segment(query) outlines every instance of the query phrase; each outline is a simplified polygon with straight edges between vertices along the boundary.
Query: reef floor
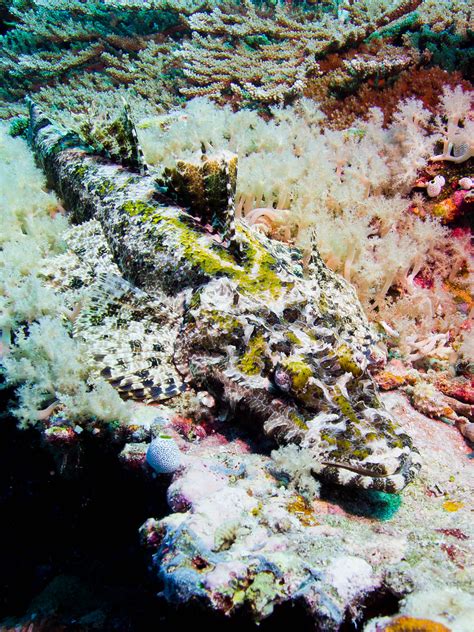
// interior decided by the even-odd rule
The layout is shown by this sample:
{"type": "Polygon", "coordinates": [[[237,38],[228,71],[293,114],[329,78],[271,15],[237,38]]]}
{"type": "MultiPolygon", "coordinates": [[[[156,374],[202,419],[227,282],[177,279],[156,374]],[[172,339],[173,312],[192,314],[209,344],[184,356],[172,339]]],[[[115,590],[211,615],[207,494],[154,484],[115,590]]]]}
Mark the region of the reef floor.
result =
{"type": "Polygon", "coordinates": [[[456,428],[428,418],[413,409],[402,393],[384,393],[385,403],[420,449],[424,464],[420,477],[399,496],[354,493],[348,490],[322,487],[318,498],[310,502],[267,471],[268,455],[252,453],[249,442],[214,432],[199,441],[186,441],[173,427],[173,416],[169,428],[187,455],[185,466],[172,477],[153,477],[146,463],[117,458],[121,445],[106,448],[99,440],[84,438],[73,463],[59,462],[45,448],[37,431],[17,431],[12,420],[1,423],[2,488],[0,497],[2,520],[0,630],[148,630],[156,625],[165,630],[187,621],[214,629],[254,628],[254,619],[262,619],[259,629],[289,622],[307,630],[384,630],[395,614],[427,619],[455,632],[469,631],[473,602],[472,462],[468,446],[456,428]],[[249,501],[248,511],[243,511],[243,493],[249,501]],[[137,532],[142,523],[142,544],[137,532]]]}

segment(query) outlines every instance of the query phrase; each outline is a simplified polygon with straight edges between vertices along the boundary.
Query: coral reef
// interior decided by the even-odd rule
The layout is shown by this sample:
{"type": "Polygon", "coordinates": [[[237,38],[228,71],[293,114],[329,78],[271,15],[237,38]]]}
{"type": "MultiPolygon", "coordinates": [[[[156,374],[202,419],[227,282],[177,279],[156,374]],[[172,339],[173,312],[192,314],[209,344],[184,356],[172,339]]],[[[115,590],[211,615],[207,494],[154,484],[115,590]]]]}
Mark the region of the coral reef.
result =
{"type": "Polygon", "coordinates": [[[353,94],[371,83],[380,90],[408,69],[416,72],[431,66],[460,70],[468,77],[472,55],[472,10],[467,1],[435,3],[430,0],[414,0],[319,3],[261,2],[222,0],[150,0],[145,4],[137,0],[78,1],[11,0],[8,4],[7,30],[1,37],[0,67],[6,79],[1,91],[1,116],[7,118],[25,110],[17,100],[29,92],[38,91],[44,103],[55,109],[59,107],[87,112],[88,103],[96,100],[99,94],[113,106],[124,96],[143,114],[161,111],[189,96],[208,96],[222,102],[265,108],[272,104],[288,102],[303,94],[317,98],[326,112],[333,111],[341,96],[353,94]]]}
{"type": "Polygon", "coordinates": [[[180,91],[187,96],[207,96],[220,101],[259,106],[266,103],[284,103],[302,94],[316,98],[327,112],[333,111],[341,96],[352,93],[370,80],[382,86],[408,68],[412,70],[431,64],[444,64],[448,45],[453,58],[451,70],[458,66],[461,58],[468,68],[466,57],[472,50],[472,39],[468,31],[471,14],[467,3],[460,3],[455,14],[446,10],[441,21],[441,11],[428,2],[400,2],[394,7],[389,3],[346,3],[332,13],[288,11],[286,6],[262,13],[248,0],[237,5],[230,4],[215,8],[211,13],[195,13],[187,19],[192,36],[189,42],[185,41],[177,54],[183,61],[183,71],[189,85],[184,85],[180,91]],[[438,30],[441,23],[445,29],[430,40],[427,34],[432,23],[438,30]],[[442,56],[437,52],[435,39],[441,40],[442,56]],[[400,42],[401,35],[407,31],[412,34],[400,42]]]}
{"type": "MultiPolygon", "coordinates": [[[[169,509],[147,503],[141,538],[163,598],[176,605],[193,604],[224,616],[247,616],[258,622],[296,603],[319,630],[471,632],[473,607],[472,451],[474,440],[472,241],[470,223],[474,205],[474,127],[472,77],[473,12],[470,0],[275,0],[0,0],[0,118],[0,229],[0,382],[19,427],[52,454],[59,474],[79,478],[89,460],[105,458],[169,509]]],[[[21,625],[42,629],[56,625],[56,613],[29,611],[21,625]]]]}
{"type": "Polygon", "coordinates": [[[70,317],[73,307],[70,301],[59,296],[47,283],[46,261],[50,258],[63,259],[66,242],[64,238],[67,222],[59,210],[55,195],[43,191],[44,179],[35,166],[23,140],[10,138],[2,125],[0,140],[2,153],[1,188],[2,205],[1,222],[1,249],[0,256],[1,354],[3,370],[11,384],[19,384],[19,405],[15,412],[22,424],[30,424],[49,416],[57,407],[65,407],[66,414],[73,420],[81,420],[90,415],[105,420],[116,420],[124,417],[125,409],[123,403],[111,387],[102,380],[94,387],[88,383],[90,372],[83,349],[77,340],[72,339],[70,317]],[[14,190],[11,186],[12,181],[17,182],[14,190]]]}
{"type": "Polygon", "coordinates": [[[441,424],[438,434],[429,431],[432,421],[412,410],[401,394],[385,395],[386,405],[404,421],[404,430],[418,438],[424,465],[420,478],[405,492],[403,503],[391,504],[389,496],[375,493],[345,499],[322,489],[320,493],[304,497],[294,485],[294,477],[285,479],[281,474],[283,468],[293,475],[297,448],[283,447],[269,457],[256,454],[249,445],[239,440],[228,440],[219,430],[199,441],[190,442],[181,437],[181,447],[186,453],[186,464],[176,473],[168,490],[168,501],[174,513],[160,521],[150,517],[142,527],[142,538],[153,554],[154,569],[163,583],[166,598],[180,604],[196,599],[213,609],[230,615],[240,608],[249,609],[257,619],[268,616],[277,605],[289,600],[298,601],[311,613],[316,625],[322,630],[338,630],[344,621],[344,613],[350,610],[353,623],[361,619],[365,600],[379,591],[387,590],[401,599],[403,619],[370,621],[364,630],[406,630],[418,620],[420,626],[412,629],[468,631],[472,598],[469,593],[472,582],[472,548],[469,543],[473,536],[468,507],[472,507],[467,450],[455,429],[441,424]]]}
{"type": "MultiPolygon", "coordinates": [[[[325,262],[353,283],[366,311],[384,328],[388,323],[397,347],[410,355],[411,339],[421,341],[435,332],[449,334],[452,342],[460,339],[469,311],[463,313],[461,300],[455,294],[454,285],[469,292],[470,249],[469,236],[461,231],[451,231],[430,218],[440,216],[444,196],[450,196],[460,177],[469,174],[469,164],[461,163],[460,170],[448,174],[427,160],[435,153],[439,139],[447,135],[447,124],[443,120],[455,103],[464,100],[462,119],[467,120],[472,92],[445,88],[437,125],[430,123],[432,113],[413,99],[399,105],[391,126],[384,128],[380,110],[373,109],[369,121],[359,121],[347,131],[328,131],[321,113],[310,101],[302,100],[294,108],[274,109],[274,119],[268,122],[247,111],[233,113],[227,108],[218,108],[201,99],[194,100],[165,119],[148,119],[138,125],[138,132],[147,160],[159,168],[166,167],[182,156],[193,160],[203,146],[210,152],[215,146],[237,153],[239,158],[236,197],[237,212],[269,235],[309,249],[310,226],[315,225],[317,246],[325,262]],[[426,182],[444,173],[447,184],[441,195],[431,198],[418,186],[420,169],[427,170],[426,182]],[[412,199],[399,194],[413,190],[412,199]]],[[[450,134],[467,133],[452,120],[450,134]]],[[[464,212],[469,212],[463,196],[464,212]]]]}
{"type": "MultiPolygon", "coordinates": [[[[66,2],[62,0],[48,1],[18,2],[14,1],[9,4],[13,27],[1,36],[2,50],[0,66],[6,78],[1,94],[5,113],[15,112],[15,101],[30,91],[40,88],[45,89],[45,96],[56,107],[56,89],[60,86],[69,99],[74,99],[81,110],[84,106],[83,99],[92,100],[100,91],[112,95],[112,88],[119,86],[126,89],[130,81],[136,81],[136,94],[150,96],[152,90],[166,95],[166,79],[158,78],[159,73],[173,73],[173,69],[165,64],[170,48],[163,44],[162,33],[177,27],[185,11],[205,8],[207,3],[158,0],[151,2],[109,0],[102,2],[95,0],[66,2]],[[140,79],[145,67],[145,80],[140,79]]],[[[128,98],[133,96],[127,91],[128,98]]]]}

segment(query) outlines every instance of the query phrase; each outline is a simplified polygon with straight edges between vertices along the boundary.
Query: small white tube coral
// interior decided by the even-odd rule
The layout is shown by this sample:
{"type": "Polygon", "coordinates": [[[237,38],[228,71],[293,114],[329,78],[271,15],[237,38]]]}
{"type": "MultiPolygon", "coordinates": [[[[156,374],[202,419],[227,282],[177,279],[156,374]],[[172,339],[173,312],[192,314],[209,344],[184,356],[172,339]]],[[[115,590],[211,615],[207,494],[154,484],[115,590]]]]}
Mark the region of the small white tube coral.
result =
{"type": "Polygon", "coordinates": [[[429,197],[436,197],[440,194],[442,189],[445,184],[445,178],[442,176],[437,176],[427,184],[427,193],[429,197]]]}
{"type": "Polygon", "coordinates": [[[464,177],[459,180],[458,184],[461,188],[465,190],[469,190],[474,186],[473,179],[469,177],[464,177]]]}

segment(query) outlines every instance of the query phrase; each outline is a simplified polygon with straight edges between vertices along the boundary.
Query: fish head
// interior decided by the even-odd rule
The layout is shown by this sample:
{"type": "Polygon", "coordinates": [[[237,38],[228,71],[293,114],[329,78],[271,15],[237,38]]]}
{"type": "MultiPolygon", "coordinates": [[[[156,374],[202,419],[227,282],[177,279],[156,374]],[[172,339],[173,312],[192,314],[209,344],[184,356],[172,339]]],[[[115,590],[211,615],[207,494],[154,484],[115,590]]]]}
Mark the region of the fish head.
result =
{"type": "Polygon", "coordinates": [[[416,475],[421,466],[419,454],[408,435],[404,433],[379,397],[375,384],[368,371],[368,360],[362,353],[354,351],[350,355],[346,344],[332,348],[320,345],[315,352],[281,357],[275,366],[272,384],[287,404],[286,423],[276,414],[265,424],[270,435],[274,427],[276,436],[292,437],[303,447],[310,449],[315,455],[318,466],[313,471],[327,481],[348,486],[394,493],[401,491],[416,475]]]}

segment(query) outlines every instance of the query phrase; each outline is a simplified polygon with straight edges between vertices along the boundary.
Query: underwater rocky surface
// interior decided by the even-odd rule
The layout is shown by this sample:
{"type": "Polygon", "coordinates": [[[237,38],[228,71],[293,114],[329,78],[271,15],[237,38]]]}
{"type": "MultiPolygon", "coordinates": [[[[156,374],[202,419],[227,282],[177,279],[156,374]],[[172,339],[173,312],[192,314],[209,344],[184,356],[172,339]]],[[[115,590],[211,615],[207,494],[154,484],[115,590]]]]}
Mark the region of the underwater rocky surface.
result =
{"type": "Polygon", "coordinates": [[[0,512],[2,516],[0,630],[164,630],[187,624],[230,630],[296,625],[305,630],[387,632],[470,632],[474,608],[472,527],[474,434],[472,221],[474,181],[471,3],[422,0],[323,2],[135,0],[3,0],[0,4],[1,33],[0,144],[0,358],[2,397],[0,512]]]}
{"type": "MultiPolygon", "coordinates": [[[[36,432],[28,431],[23,439],[6,421],[3,464],[13,489],[2,493],[2,509],[17,520],[3,528],[3,613],[11,616],[4,629],[20,621],[29,622],[32,612],[43,625],[78,625],[80,629],[148,629],[150,617],[157,617],[165,628],[187,616],[211,627],[224,624],[193,609],[176,610],[155,597],[158,591],[173,603],[207,605],[209,610],[229,614],[241,606],[258,618],[274,613],[267,623],[295,615],[308,630],[316,620],[318,629],[362,629],[374,616],[401,614],[442,622],[448,629],[469,629],[472,606],[472,485],[467,448],[456,429],[416,413],[402,395],[384,395],[388,408],[404,421],[404,427],[422,447],[423,475],[400,497],[372,492],[356,493],[340,488],[321,488],[317,498],[310,500],[269,457],[252,453],[250,441],[231,439],[212,427],[200,441],[186,439],[199,429],[173,412],[166,430],[181,448],[185,465],[171,480],[153,477],[146,461],[146,443],[128,444],[118,456],[119,446],[89,438],[68,455],[61,449],[61,467],[41,449],[36,432]],[[146,556],[140,552],[135,525],[142,520],[141,537],[146,556]],[[297,603],[296,614],[277,605],[290,600],[297,603]],[[28,597],[43,588],[47,591],[27,606],[28,597]],[[174,512],[168,518],[165,497],[174,512]],[[34,577],[31,587],[24,581],[34,577]],[[147,573],[147,559],[153,564],[147,573]]],[[[143,408],[140,427],[153,427],[153,417],[143,408]]]]}

